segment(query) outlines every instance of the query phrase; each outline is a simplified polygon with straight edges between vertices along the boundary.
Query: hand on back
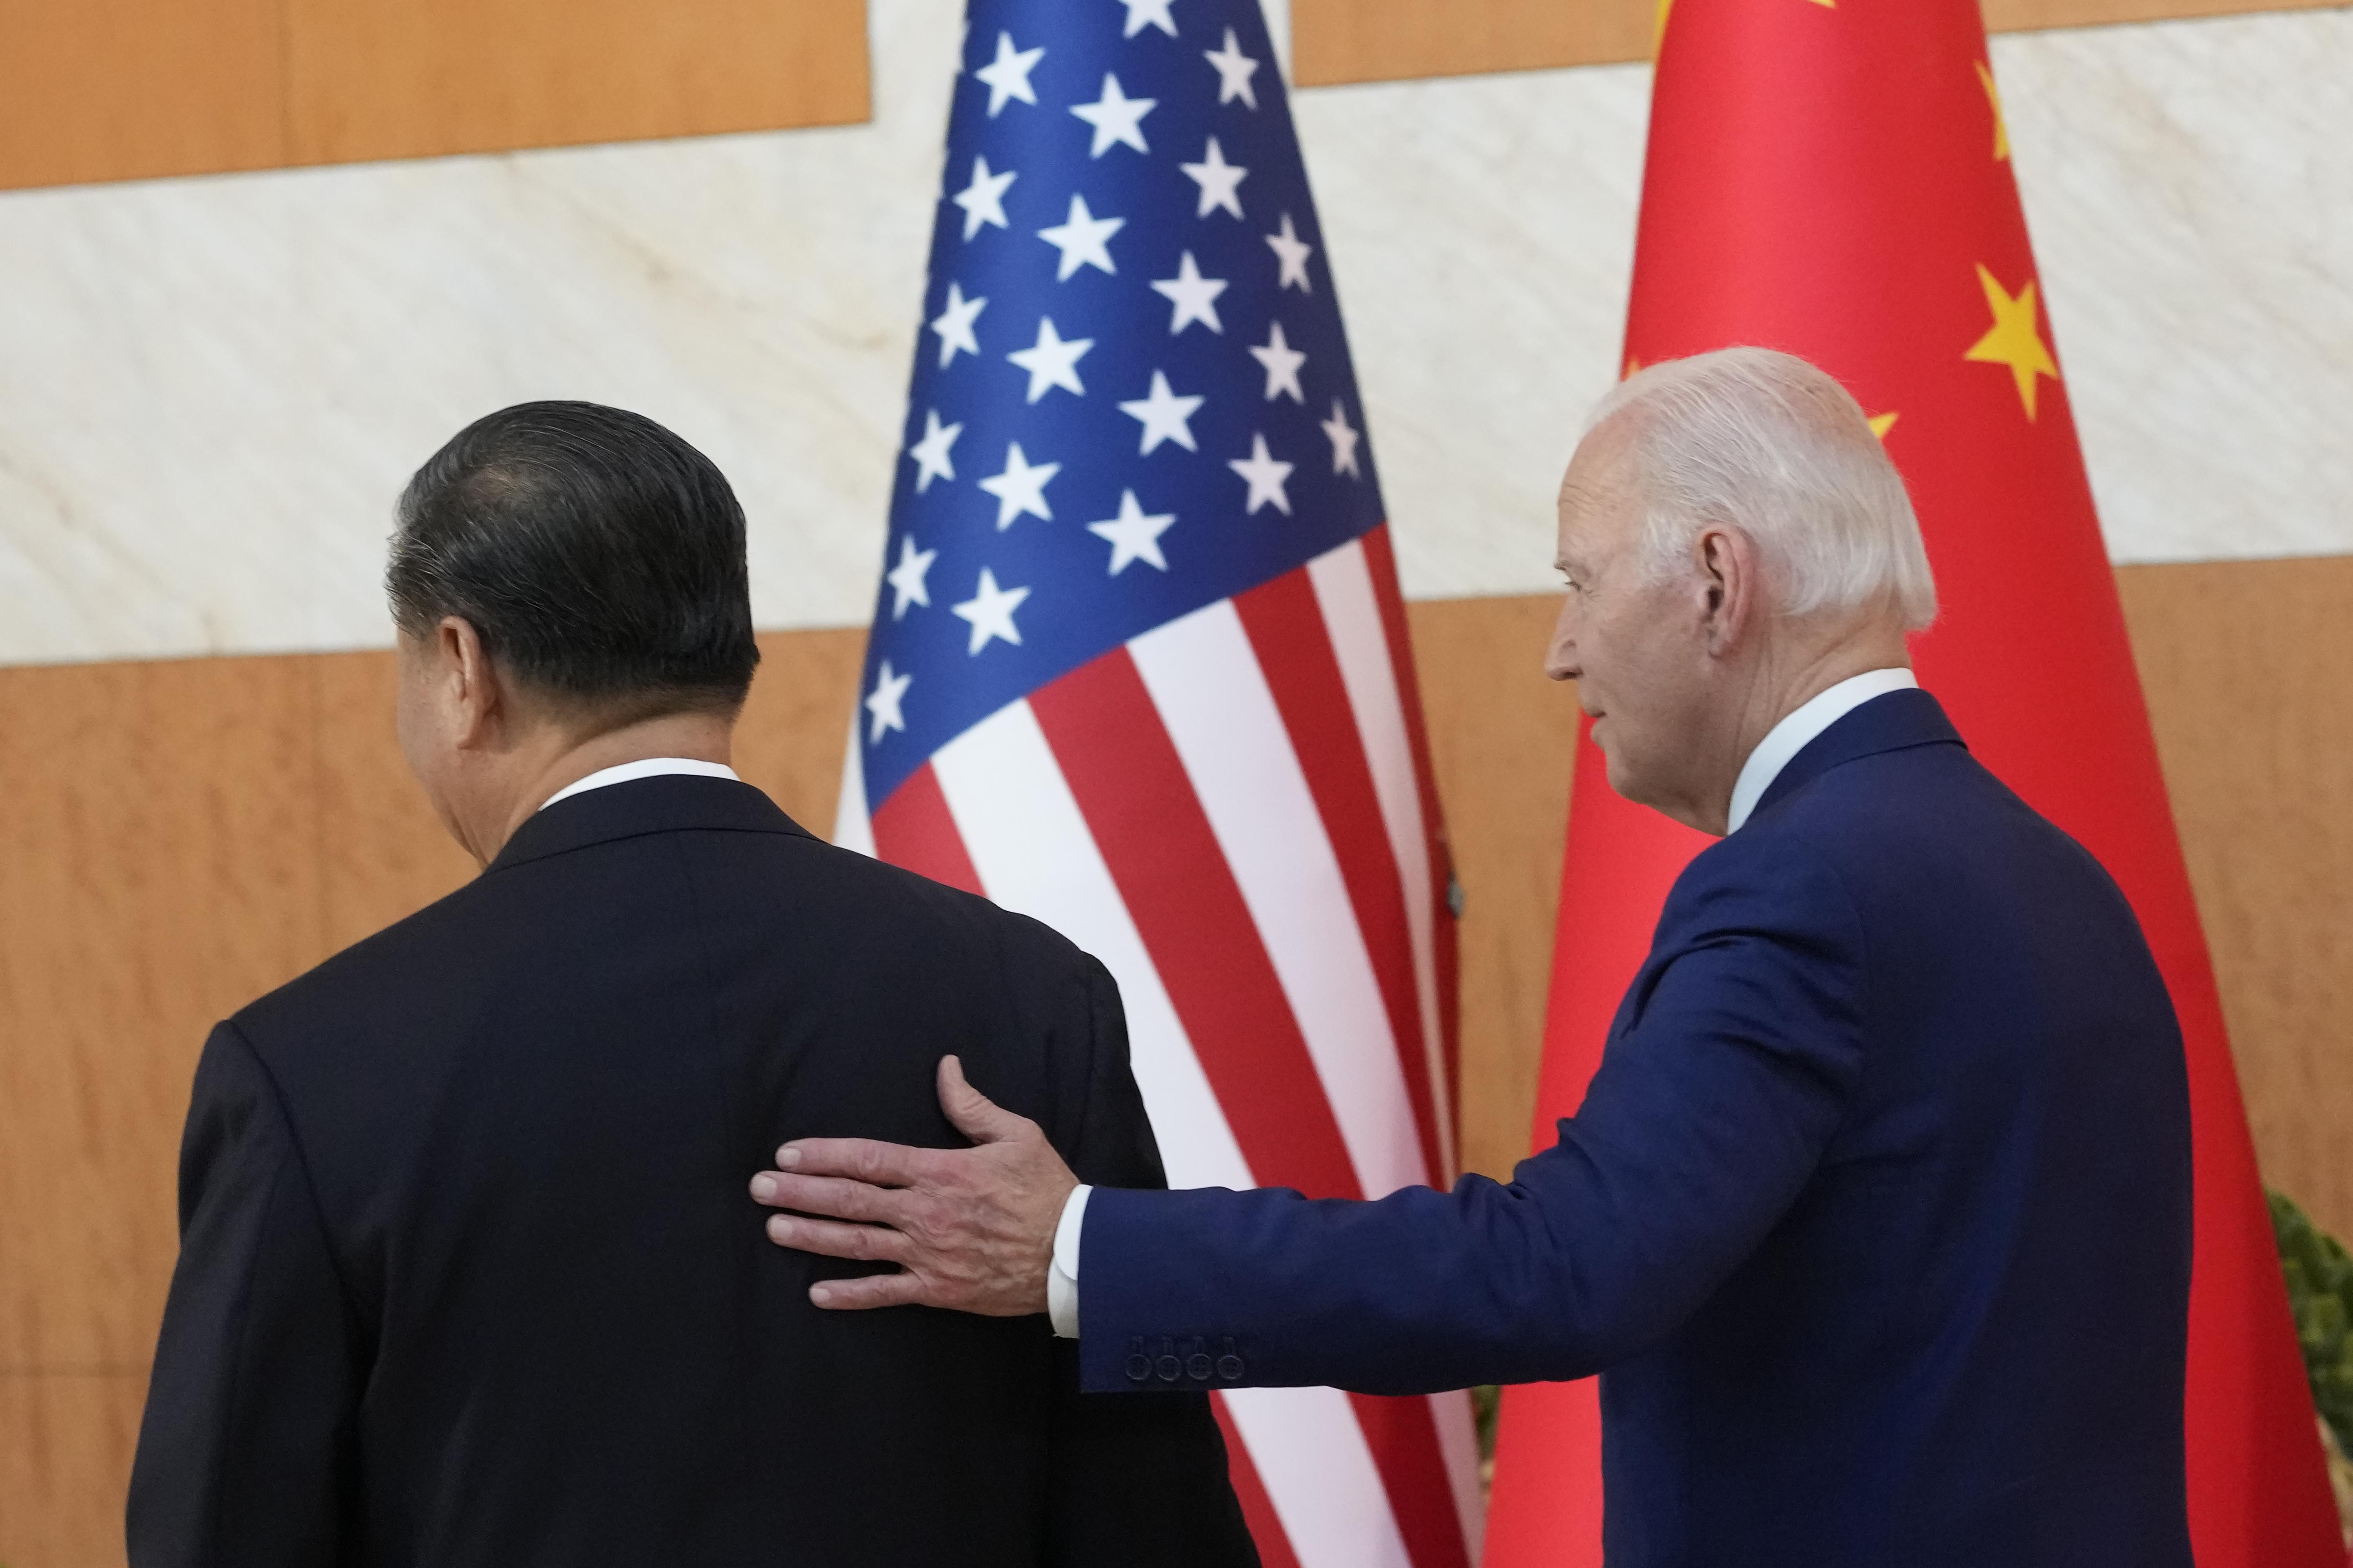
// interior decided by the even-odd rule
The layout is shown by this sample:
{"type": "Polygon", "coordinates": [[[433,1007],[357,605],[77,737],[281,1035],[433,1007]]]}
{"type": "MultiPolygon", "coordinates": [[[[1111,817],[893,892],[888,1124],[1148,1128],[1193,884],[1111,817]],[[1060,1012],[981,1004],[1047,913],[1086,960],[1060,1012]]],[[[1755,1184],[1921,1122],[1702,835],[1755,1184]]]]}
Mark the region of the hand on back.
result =
{"type": "Polygon", "coordinates": [[[836,1310],[919,1304],[1002,1317],[1044,1312],[1053,1235],[1076,1179],[1034,1121],[997,1107],[966,1082],[956,1057],[939,1063],[938,1095],[947,1118],[976,1144],[965,1151],[923,1149],[860,1139],[804,1139],[780,1147],[776,1169],[752,1178],[754,1201],[785,1211],[767,1219],[767,1234],[776,1244],[838,1258],[897,1263],[900,1272],[817,1281],[809,1290],[813,1304],[836,1310]]]}

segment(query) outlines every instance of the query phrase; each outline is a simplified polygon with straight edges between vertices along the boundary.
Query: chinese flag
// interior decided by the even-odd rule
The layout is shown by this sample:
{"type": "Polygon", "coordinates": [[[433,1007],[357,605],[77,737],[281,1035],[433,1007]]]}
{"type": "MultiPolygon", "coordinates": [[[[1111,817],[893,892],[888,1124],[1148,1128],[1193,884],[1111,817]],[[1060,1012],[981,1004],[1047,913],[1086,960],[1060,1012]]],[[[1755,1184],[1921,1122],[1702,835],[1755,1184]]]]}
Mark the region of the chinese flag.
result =
{"type": "MultiPolygon", "coordinates": [[[[2189,1520],[2200,1568],[2342,1568],[2344,1556],[2221,1012],[2096,518],[2019,198],[1977,0],[1675,0],[1664,6],[1627,339],[1628,368],[1744,342],[1794,352],[1836,374],[1863,405],[1909,484],[1939,584],[1942,617],[1915,646],[1918,669],[1982,763],[2101,858],[2132,900],[2168,984],[2186,1036],[2197,1176],[2186,1416],[2189,1520]]],[[[1618,1001],[1636,972],[1669,885],[1704,839],[1613,795],[1589,741],[1578,748],[1536,1135],[1578,1105],[1618,1001]]],[[[1599,1563],[1599,1409],[1591,1382],[1514,1388],[1504,1400],[1487,1568],[1599,1563]]]]}

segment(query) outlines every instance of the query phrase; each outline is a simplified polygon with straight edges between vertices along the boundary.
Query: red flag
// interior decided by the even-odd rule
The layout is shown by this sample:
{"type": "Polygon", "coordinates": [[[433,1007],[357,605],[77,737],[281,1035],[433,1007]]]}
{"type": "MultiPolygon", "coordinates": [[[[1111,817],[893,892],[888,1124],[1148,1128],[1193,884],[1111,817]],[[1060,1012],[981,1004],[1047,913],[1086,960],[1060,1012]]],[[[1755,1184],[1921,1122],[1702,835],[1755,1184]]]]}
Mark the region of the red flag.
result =
{"type": "MultiPolygon", "coordinates": [[[[2197,1191],[2186,1418],[2191,1534],[2200,1568],[2341,1568],[2343,1553],[2224,1027],[2057,361],[1975,0],[1840,5],[1831,0],[1681,0],[1663,19],[1627,342],[1629,367],[1746,342],[1789,351],[1825,367],[1862,402],[1910,486],[1939,584],[1942,617],[1915,646],[1919,672],[1983,763],[2102,859],[2137,910],[2179,1012],[2188,1054],[2197,1191]]],[[[1579,744],[1537,1136],[1576,1108],[1672,880],[1704,840],[1609,792],[1598,752],[1579,744]]],[[[1588,1385],[1514,1389],[1504,1400],[1487,1568],[1599,1562],[1598,1410],[1588,1385]]]]}

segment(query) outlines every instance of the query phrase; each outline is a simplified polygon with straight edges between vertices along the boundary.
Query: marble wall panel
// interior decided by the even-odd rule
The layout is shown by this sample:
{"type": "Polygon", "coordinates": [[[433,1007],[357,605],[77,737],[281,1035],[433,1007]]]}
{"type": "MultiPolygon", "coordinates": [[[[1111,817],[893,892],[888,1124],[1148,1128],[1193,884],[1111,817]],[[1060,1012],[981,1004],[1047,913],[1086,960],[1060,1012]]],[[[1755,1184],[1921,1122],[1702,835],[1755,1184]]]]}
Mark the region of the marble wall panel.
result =
{"type": "Polygon", "coordinates": [[[1406,591],[1420,598],[1540,592],[1555,588],[1553,499],[1586,408],[1612,384],[1623,331],[1648,110],[1650,68],[1622,66],[1322,89],[1300,94],[1298,114],[1358,372],[1367,432],[1377,450],[1406,591]]]}
{"type": "Polygon", "coordinates": [[[913,345],[957,34],[956,0],[884,0],[873,6],[876,119],[868,126],[8,194],[0,202],[0,663],[375,647],[390,641],[378,582],[391,502],[408,472],[468,418],[522,399],[568,395],[628,405],[676,427],[733,476],[751,513],[756,615],[765,626],[862,623],[868,613],[913,345]]]}
{"type": "MultiPolygon", "coordinates": [[[[4,195],[0,216],[0,663],[382,646],[389,639],[376,580],[391,499],[409,469],[469,416],[527,396],[577,395],[638,406],[702,445],[737,481],[752,519],[755,613],[764,627],[860,625],[869,614],[920,295],[956,31],[957,0],[879,0],[871,9],[876,118],[865,126],[4,195]]],[[[2001,37],[1993,44],[2044,279],[2114,556],[2122,563],[2353,552],[2353,476],[2338,433],[2353,421],[2353,166],[2332,152],[2353,139],[2353,13],[2327,10],[2001,37]]],[[[1550,494],[1583,405],[1608,384],[1617,360],[1647,109],[1648,68],[1630,66],[1308,89],[1297,102],[1411,595],[1422,599],[1546,588],[1550,494]]]]}
{"type": "Polygon", "coordinates": [[[2306,555],[2353,550],[2353,9],[2059,32],[1995,39],[1993,54],[2057,342],[2113,554],[2127,563],[2306,555]]]}

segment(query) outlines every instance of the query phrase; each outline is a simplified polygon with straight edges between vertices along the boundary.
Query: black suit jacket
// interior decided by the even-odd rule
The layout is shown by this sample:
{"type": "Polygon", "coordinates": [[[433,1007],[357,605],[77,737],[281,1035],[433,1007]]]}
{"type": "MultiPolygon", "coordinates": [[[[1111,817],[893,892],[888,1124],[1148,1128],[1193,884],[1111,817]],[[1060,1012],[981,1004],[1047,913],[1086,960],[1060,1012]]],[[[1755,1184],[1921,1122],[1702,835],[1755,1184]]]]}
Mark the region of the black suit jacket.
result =
{"type": "Polygon", "coordinates": [[[951,1051],[997,1102],[1036,1119],[1085,1182],[1162,1185],[1160,1160],[1132,1077],[1116,988],[1101,966],[1036,921],[813,839],[750,785],[677,776],[606,786],[531,817],[480,879],[249,1006],[214,1032],[198,1068],[180,1170],[183,1246],[162,1332],[127,1512],[133,1568],[351,1564],[914,1565],[1254,1563],[1212,1415],[1198,1395],[1134,1401],[1078,1394],[1074,1345],[1052,1339],[1045,1318],[987,1319],[913,1308],[827,1315],[805,1293],[819,1274],[866,1272],[769,1245],[745,1184],[784,1139],[834,1134],[961,1147],[934,1098],[935,1062],[951,1051]]]}

